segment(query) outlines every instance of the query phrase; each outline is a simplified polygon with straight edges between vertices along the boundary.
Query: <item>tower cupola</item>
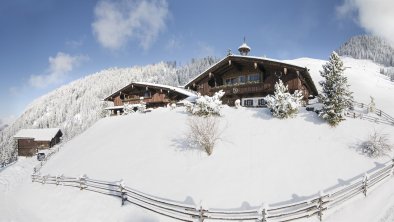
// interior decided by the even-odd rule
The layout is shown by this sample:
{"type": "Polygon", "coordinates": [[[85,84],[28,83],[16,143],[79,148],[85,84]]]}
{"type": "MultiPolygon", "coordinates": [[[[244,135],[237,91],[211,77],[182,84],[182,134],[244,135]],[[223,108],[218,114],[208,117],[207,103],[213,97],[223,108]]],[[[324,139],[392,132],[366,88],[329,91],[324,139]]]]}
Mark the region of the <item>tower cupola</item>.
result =
{"type": "Polygon", "coordinates": [[[244,36],[244,41],[242,45],[238,48],[238,52],[239,51],[241,55],[246,56],[247,56],[251,49],[246,43],[245,37],[244,36]]]}

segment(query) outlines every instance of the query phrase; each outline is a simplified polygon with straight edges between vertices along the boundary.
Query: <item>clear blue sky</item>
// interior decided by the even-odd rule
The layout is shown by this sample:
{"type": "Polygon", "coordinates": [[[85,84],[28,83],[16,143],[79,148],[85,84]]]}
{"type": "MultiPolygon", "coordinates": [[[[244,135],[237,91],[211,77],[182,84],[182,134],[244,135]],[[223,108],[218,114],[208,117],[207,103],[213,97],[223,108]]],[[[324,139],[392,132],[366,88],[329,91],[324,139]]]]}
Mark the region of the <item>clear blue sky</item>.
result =
{"type": "Polygon", "coordinates": [[[230,48],[234,53],[245,37],[252,49],[251,54],[257,56],[265,55],[277,59],[291,59],[301,57],[310,57],[324,59],[350,37],[365,32],[352,18],[338,18],[337,7],[345,3],[341,0],[326,1],[320,0],[242,0],[237,1],[225,0],[203,0],[193,1],[175,0],[123,1],[87,0],[1,0],[0,7],[0,119],[4,120],[13,115],[18,117],[32,100],[68,82],[108,67],[125,67],[155,63],[161,61],[175,61],[184,63],[193,58],[209,55],[223,57],[230,48]]]}

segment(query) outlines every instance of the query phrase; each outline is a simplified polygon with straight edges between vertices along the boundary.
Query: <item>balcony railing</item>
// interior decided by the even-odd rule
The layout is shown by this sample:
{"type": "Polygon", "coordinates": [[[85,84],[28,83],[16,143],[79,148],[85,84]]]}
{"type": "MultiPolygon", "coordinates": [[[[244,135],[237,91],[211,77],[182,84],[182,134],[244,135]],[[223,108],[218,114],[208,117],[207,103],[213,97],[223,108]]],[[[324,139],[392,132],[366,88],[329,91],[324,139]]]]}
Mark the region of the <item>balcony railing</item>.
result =
{"type": "Polygon", "coordinates": [[[255,93],[270,92],[274,90],[272,85],[267,83],[247,83],[243,84],[225,85],[223,85],[214,87],[209,90],[212,94],[219,91],[219,90],[223,90],[225,93],[225,95],[234,95],[238,94],[255,93]]]}
{"type": "MultiPolygon", "coordinates": [[[[156,103],[161,102],[168,103],[171,101],[167,98],[159,96],[154,96],[156,97],[151,97],[145,98],[144,97],[143,102],[148,103],[156,103]]],[[[131,98],[129,99],[125,99],[124,98],[123,103],[136,104],[140,103],[140,98],[131,98]]]]}

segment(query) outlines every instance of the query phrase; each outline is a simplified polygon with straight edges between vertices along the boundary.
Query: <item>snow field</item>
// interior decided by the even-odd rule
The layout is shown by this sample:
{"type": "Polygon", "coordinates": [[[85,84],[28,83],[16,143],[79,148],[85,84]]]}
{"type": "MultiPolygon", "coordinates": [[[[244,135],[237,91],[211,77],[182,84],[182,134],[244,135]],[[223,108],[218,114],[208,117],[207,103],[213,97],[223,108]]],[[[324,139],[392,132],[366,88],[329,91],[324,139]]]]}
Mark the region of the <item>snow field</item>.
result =
{"type": "MultiPolygon", "coordinates": [[[[179,201],[189,200],[195,203],[202,201],[206,207],[221,208],[244,208],[248,206],[259,206],[262,202],[271,203],[279,203],[285,201],[296,201],[338,184],[376,166],[375,161],[358,154],[354,147],[363,140],[376,125],[362,120],[348,120],[334,129],[323,123],[315,113],[302,110],[297,118],[284,120],[274,119],[267,109],[256,108],[252,109],[244,108],[237,109],[225,107],[221,119],[222,139],[209,157],[202,151],[188,149],[186,143],[187,120],[188,115],[181,107],[173,110],[163,108],[157,109],[150,113],[104,118],[91,128],[65,145],[61,151],[41,169],[42,174],[77,176],[84,174],[92,178],[113,181],[123,179],[127,185],[143,192],[168,199],[179,201]]],[[[380,158],[379,162],[387,162],[390,158],[380,158]]],[[[378,129],[385,131],[385,126],[378,129]]]]}
{"type": "MultiPolygon", "coordinates": [[[[201,200],[205,208],[245,209],[260,206],[263,202],[273,204],[300,200],[346,181],[390,159],[390,157],[371,159],[359,154],[356,149],[374,130],[387,134],[390,141],[394,143],[394,126],[373,123],[358,119],[348,119],[335,128],[331,128],[313,113],[302,108],[296,118],[281,120],[272,117],[267,109],[242,108],[238,109],[225,107],[221,118],[222,140],[218,143],[211,156],[207,156],[203,151],[186,149],[187,114],[182,108],[172,109],[156,109],[150,113],[104,118],[66,144],[42,169],[42,174],[78,176],[86,173],[88,177],[110,181],[118,181],[123,178],[126,185],[146,193],[169,199],[198,205],[201,200]]],[[[0,221],[172,221],[174,220],[151,213],[129,204],[120,208],[120,199],[68,187],[32,183],[30,177],[34,166],[38,162],[33,158],[21,158],[18,162],[4,169],[0,169],[0,221]]],[[[383,78],[379,73],[379,66],[369,61],[344,58],[345,71],[356,101],[368,103],[370,95],[375,98],[376,106],[394,117],[394,104],[392,98],[394,91],[393,83],[383,78]]],[[[393,180],[391,179],[364,198],[361,196],[330,213],[324,221],[377,221],[381,222],[392,221],[393,217],[394,201],[393,180]]],[[[301,66],[307,66],[317,87],[321,78],[318,72],[325,61],[305,58],[289,61],[301,66]]],[[[316,216],[307,221],[318,221],[316,216]]]]}

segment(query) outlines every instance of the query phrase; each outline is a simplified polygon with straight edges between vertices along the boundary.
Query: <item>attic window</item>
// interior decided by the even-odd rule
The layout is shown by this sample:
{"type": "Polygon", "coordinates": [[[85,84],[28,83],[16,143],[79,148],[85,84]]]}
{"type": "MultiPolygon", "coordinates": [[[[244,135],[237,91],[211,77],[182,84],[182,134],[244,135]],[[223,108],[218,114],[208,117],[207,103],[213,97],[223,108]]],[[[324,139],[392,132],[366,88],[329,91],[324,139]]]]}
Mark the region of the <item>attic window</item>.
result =
{"type": "Polygon", "coordinates": [[[151,92],[149,91],[145,91],[144,96],[144,98],[150,98],[151,96],[151,92]]]}

